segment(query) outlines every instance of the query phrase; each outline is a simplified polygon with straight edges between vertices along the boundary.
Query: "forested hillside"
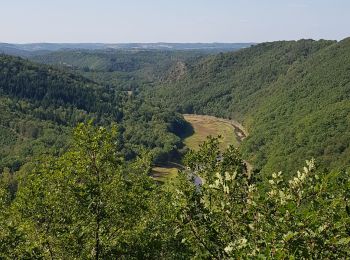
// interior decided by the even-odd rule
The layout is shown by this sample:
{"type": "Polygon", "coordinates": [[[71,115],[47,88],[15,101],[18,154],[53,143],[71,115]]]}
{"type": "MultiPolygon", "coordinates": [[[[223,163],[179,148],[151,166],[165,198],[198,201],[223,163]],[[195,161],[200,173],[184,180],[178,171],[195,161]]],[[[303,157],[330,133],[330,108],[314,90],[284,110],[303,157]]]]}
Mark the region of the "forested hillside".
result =
{"type": "Polygon", "coordinates": [[[349,168],[350,162],[350,135],[348,130],[350,127],[350,39],[346,39],[321,50],[302,63],[297,63],[290,68],[285,76],[281,77],[276,83],[271,86],[271,93],[264,103],[260,106],[258,111],[252,116],[251,135],[244,147],[252,156],[258,159],[268,169],[276,169],[285,165],[290,168],[308,158],[316,158],[318,163],[329,170],[336,169],[349,168]]]}
{"type": "Polygon", "coordinates": [[[207,53],[195,50],[191,51],[138,50],[118,50],[109,49],[105,50],[96,50],[92,51],[84,50],[67,50],[54,52],[42,55],[37,55],[30,58],[32,61],[58,66],[72,70],[98,82],[111,85],[119,89],[130,90],[135,90],[144,84],[149,84],[164,79],[165,75],[178,63],[194,63],[202,57],[207,56],[207,53]]]}
{"type": "Polygon", "coordinates": [[[105,85],[98,84],[82,76],[43,65],[39,65],[19,58],[1,55],[0,60],[0,102],[1,133],[0,168],[7,167],[16,170],[25,162],[29,160],[35,155],[43,153],[56,154],[63,151],[69,140],[67,133],[80,122],[86,122],[92,118],[96,124],[108,126],[112,123],[119,123],[123,146],[128,158],[133,158],[144,146],[154,151],[155,160],[176,154],[177,147],[181,147],[181,139],[175,135],[185,123],[182,117],[164,109],[160,115],[157,108],[146,104],[139,105],[137,99],[128,97],[126,93],[105,85]]]}
{"type": "Polygon", "coordinates": [[[348,166],[349,150],[349,139],[344,132],[349,126],[348,114],[349,96],[349,72],[350,44],[348,39],[339,42],[303,40],[299,41],[263,43],[234,53],[220,54],[203,59],[198,63],[189,66],[186,74],[179,80],[166,82],[148,91],[148,96],[160,105],[169,106],[179,112],[190,113],[206,114],[239,120],[248,128],[250,135],[243,143],[244,155],[250,159],[257,168],[261,168],[265,171],[278,170],[290,170],[302,162],[303,158],[315,157],[320,164],[342,167],[348,166]]]}
{"type": "Polygon", "coordinates": [[[0,79],[1,90],[3,94],[23,99],[29,100],[34,103],[38,103],[45,106],[74,106],[80,109],[83,109],[89,112],[110,113],[118,108],[117,104],[115,91],[99,85],[81,76],[70,73],[66,73],[62,71],[28,62],[21,59],[8,56],[0,56],[0,69],[2,76],[0,79]]]}

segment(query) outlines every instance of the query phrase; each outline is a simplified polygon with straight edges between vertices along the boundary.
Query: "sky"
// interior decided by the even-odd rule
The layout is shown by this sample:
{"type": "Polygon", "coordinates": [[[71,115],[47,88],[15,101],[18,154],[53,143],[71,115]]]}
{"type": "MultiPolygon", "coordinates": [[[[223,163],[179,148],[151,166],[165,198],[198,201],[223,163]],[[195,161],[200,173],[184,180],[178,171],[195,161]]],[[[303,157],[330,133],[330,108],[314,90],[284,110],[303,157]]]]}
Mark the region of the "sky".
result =
{"type": "Polygon", "coordinates": [[[0,42],[20,43],[41,42],[75,43],[82,42],[126,43],[131,42],[260,42],[280,40],[315,39],[330,39],[339,40],[350,36],[350,0],[0,0],[0,42]]]}

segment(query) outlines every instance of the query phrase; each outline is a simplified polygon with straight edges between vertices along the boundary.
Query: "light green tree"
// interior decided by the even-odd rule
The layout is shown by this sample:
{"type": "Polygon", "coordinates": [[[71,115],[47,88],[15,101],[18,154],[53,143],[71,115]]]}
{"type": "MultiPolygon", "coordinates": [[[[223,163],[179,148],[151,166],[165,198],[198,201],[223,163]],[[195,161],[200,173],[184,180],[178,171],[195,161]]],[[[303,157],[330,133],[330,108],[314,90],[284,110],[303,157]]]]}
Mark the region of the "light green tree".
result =
{"type": "Polygon", "coordinates": [[[13,207],[20,217],[20,225],[25,229],[28,236],[27,240],[35,243],[40,250],[42,256],[46,258],[62,258],[103,259],[107,257],[124,257],[132,252],[136,255],[143,250],[143,243],[138,243],[140,239],[147,231],[147,218],[152,196],[156,187],[155,183],[148,175],[151,160],[147,156],[132,162],[125,162],[122,156],[118,153],[117,134],[114,126],[110,131],[104,128],[81,124],[76,128],[74,143],[67,153],[58,158],[44,158],[40,160],[34,170],[21,181],[13,207]]]}
{"type": "Polygon", "coordinates": [[[173,203],[178,212],[176,230],[183,238],[182,242],[191,249],[195,258],[233,259],[240,258],[266,258],[281,259],[290,258],[294,259],[305,258],[339,258],[344,259],[350,257],[350,215],[348,202],[349,196],[349,177],[347,173],[323,174],[317,172],[313,160],[307,162],[307,166],[294,177],[290,179],[284,179],[282,173],[274,173],[267,183],[258,182],[245,171],[245,167],[236,149],[231,147],[225,152],[221,154],[218,148],[218,139],[211,138],[203,144],[198,152],[191,152],[186,159],[188,170],[182,173],[174,186],[173,203]],[[195,184],[192,174],[201,177],[202,185],[195,184]]]}

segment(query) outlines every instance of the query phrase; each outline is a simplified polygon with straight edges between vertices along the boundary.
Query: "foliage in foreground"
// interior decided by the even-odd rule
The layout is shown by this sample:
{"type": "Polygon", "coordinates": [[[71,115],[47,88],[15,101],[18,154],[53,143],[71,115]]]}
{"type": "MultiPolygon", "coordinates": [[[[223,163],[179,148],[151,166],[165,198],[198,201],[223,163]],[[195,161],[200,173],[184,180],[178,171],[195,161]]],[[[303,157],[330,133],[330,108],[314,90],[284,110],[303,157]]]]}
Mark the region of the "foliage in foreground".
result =
{"type": "Polygon", "coordinates": [[[189,154],[187,161],[191,172],[196,172],[201,178],[203,183],[199,189],[185,173],[180,176],[173,202],[180,212],[178,231],[186,239],[184,243],[195,252],[195,256],[201,258],[264,258],[283,259],[291,257],[296,259],[305,258],[346,258],[350,256],[350,223],[349,198],[350,184],[347,172],[324,175],[316,171],[314,160],[307,161],[307,166],[295,176],[286,180],[281,172],[272,174],[271,178],[265,184],[259,183],[251,176],[244,171],[244,164],[233,147],[229,148],[222,156],[222,160],[218,160],[219,152],[217,139],[210,139],[207,143],[203,144],[199,152],[189,154]]]}
{"type": "Polygon", "coordinates": [[[212,138],[202,145],[198,152],[190,152],[185,161],[188,168],[172,182],[159,186],[148,176],[151,160],[147,154],[132,162],[125,161],[118,149],[118,139],[114,129],[97,128],[90,125],[80,125],[75,132],[74,145],[63,156],[42,159],[37,162],[31,171],[20,178],[18,190],[13,198],[8,191],[7,174],[3,174],[0,184],[0,259],[93,259],[107,259],[124,258],[145,259],[267,258],[350,258],[350,239],[349,178],[346,172],[325,175],[316,171],[314,161],[309,161],[306,167],[291,179],[284,179],[282,173],[274,173],[266,183],[247,173],[237,150],[232,147],[220,155],[217,139],[212,138]],[[203,184],[194,183],[194,176],[200,176],[203,184]]]}
{"type": "Polygon", "coordinates": [[[5,189],[1,190],[2,208],[0,238],[0,258],[16,259],[20,258],[41,259],[88,259],[160,257],[154,247],[161,247],[154,215],[158,211],[155,201],[158,197],[156,192],[157,185],[148,175],[150,163],[150,159],[148,155],[133,162],[126,162],[118,151],[118,140],[115,130],[107,131],[104,127],[96,128],[90,125],[86,126],[82,124],[75,131],[74,144],[68,152],[57,158],[43,158],[34,166],[34,170],[20,180],[18,191],[14,200],[10,203],[5,189]]]}

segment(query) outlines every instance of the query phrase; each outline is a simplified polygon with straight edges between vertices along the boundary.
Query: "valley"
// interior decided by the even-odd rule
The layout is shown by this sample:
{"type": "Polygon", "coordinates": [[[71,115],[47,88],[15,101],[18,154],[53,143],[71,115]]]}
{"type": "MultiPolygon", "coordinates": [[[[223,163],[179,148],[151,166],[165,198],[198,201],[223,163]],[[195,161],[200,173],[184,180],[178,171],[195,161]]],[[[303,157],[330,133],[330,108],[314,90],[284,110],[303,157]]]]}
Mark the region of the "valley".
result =
{"type": "Polygon", "coordinates": [[[350,38],[341,41],[307,40],[263,43],[233,51],[218,52],[193,50],[117,49],[78,50],[74,49],[30,53],[23,58],[0,54],[0,258],[11,259],[92,259],[115,259],[228,259],[243,258],[250,253],[253,259],[258,253],[272,259],[292,257],[309,259],[316,255],[326,259],[333,258],[347,259],[350,206],[348,202],[350,153],[350,78],[350,38]],[[96,257],[95,250],[100,250],[100,257],[96,257]]]}
{"type": "Polygon", "coordinates": [[[185,1],[136,0],[97,1],[75,0],[46,1],[1,1],[0,34],[0,260],[120,260],[219,260],[350,259],[350,0],[185,1]]]}
{"type": "MultiPolygon", "coordinates": [[[[64,49],[40,54],[33,52],[27,60],[5,56],[1,58],[1,71],[8,76],[1,79],[2,99],[6,101],[1,115],[6,132],[15,131],[18,136],[29,135],[24,149],[24,143],[6,135],[5,145],[0,152],[0,168],[6,167],[16,171],[33,156],[47,149],[44,125],[64,130],[64,135],[78,123],[92,119],[105,126],[116,123],[120,126],[123,149],[129,159],[134,159],[142,147],[152,150],[155,164],[163,164],[169,161],[179,161],[183,156],[183,146],[196,150],[208,135],[222,135],[221,150],[229,144],[239,145],[242,155],[265,175],[280,170],[288,172],[296,168],[307,158],[315,158],[323,168],[332,167],[343,169],[348,168],[350,147],[348,133],[343,131],[349,124],[346,118],[349,110],[347,73],[349,38],[338,42],[322,40],[283,41],[259,44],[232,52],[210,53],[197,50],[148,50],[108,49],[86,50],[64,49]],[[188,137],[182,135],[189,131],[185,118],[196,132],[188,137]],[[246,130],[233,119],[242,123],[249,131],[249,137],[246,130]],[[9,113],[14,114],[14,120],[10,123],[9,113]],[[194,118],[194,114],[207,116],[194,118]],[[29,122],[39,120],[41,124],[29,122]]],[[[51,150],[57,153],[66,147],[66,136],[51,150]]]]}

